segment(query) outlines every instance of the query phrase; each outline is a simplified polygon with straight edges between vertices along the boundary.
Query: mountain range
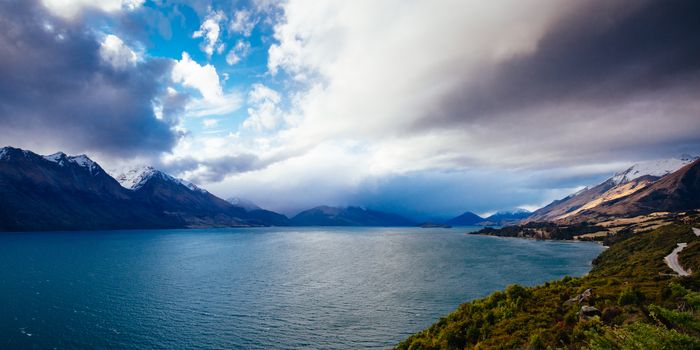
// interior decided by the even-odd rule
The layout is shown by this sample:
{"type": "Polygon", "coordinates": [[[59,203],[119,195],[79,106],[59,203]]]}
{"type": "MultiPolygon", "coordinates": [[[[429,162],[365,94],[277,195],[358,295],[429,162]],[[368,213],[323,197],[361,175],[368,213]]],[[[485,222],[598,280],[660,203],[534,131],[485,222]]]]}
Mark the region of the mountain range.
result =
{"type": "Polygon", "coordinates": [[[446,224],[452,226],[503,226],[517,223],[524,219],[528,218],[532,213],[527,210],[518,208],[518,209],[503,211],[499,211],[491,215],[484,218],[472,212],[467,211],[460,215],[444,222],[446,224]]]}
{"type": "Polygon", "coordinates": [[[112,178],[101,166],[84,155],[71,156],[61,153],[44,156],[16,148],[7,147],[0,149],[0,231],[6,231],[165,228],[282,225],[289,225],[289,220],[283,215],[261,209],[250,210],[232,204],[188,182],[173,177],[151,167],[138,168],[112,178]]]}
{"type": "Polygon", "coordinates": [[[414,226],[418,223],[412,220],[399,215],[352,206],[345,208],[341,208],[325,206],[320,206],[308,210],[302,211],[291,219],[292,224],[298,226],[414,226]]]}
{"type": "Polygon", "coordinates": [[[655,212],[675,212],[700,208],[700,160],[696,157],[684,156],[676,159],[639,163],[619,173],[591,188],[586,188],[537,210],[522,222],[546,222],[569,223],[594,222],[610,218],[638,216],[655,212]]]}
{"type": "MultiPolygon", "coordinates": [[[[303,211],[291,218],[262,208],[247,200],[239,198],[224,200],[189,182],[174,177],[152,167],[140,167],[112,176],[97,163],[84,155],[70,156],[61,152],[45,156],[17,148],[5,147],[0,149],[0,231],[127,229],[262,226],[416,226],[417,221],[399,215],[355,206],[341,207],[320,206],[303,211]]],[[[533,222],[577,223],[598,221],[618,217],[628,217],[662,211],[680,211],[700,208],[700,159],[692,157],[682,157],[677,159],[640,163],[618,173],[592,188],[586,188],[562,199],[555,201],[533,213],[520,209],[498,212],[485,218],[471,212],[466,212],[441,224],[453,226],[502,226],[533,222]]]]}
{"type": "Polygon", "coordinates": [[[323,206],[303,211],[291,219],[284,215],[260,208],[253,202],[240,198],[224,200],[189,182],[172,176],[149,166],[138,167],[112,176],[98,164],[85,155],[70,156],[61,152],[45,156],[17,148],[5,147],[0,149],[0,231],[75,230],[173,228],[258,226],[414,226],[415,222],[399,215],[357,207],[342,208],[323,206]]]}

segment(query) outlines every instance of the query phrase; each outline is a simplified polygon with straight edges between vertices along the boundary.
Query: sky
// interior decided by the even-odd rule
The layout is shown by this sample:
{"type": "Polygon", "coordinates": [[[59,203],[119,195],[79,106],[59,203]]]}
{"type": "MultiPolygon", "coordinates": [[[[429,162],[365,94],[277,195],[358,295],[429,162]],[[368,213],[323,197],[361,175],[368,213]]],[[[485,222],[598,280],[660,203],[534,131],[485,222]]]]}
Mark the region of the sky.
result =
{"type": "Polygon", "coordinates": [[[261,0],[0,0],[0,144],[24,148],[46,155],[58,151],[88,155],[108,170],[148,164],[193,182],[223,198],[240,197],[288,215],[316,205],[356,205],[425,218],[453,216],[468,210],[483,214],[516,207],[533,210],[588,185],[593,185],[636,162],[700,153],[700,2],[689,0],[505,0],[494,2],[470,0],[281,1],[261,0]]]}

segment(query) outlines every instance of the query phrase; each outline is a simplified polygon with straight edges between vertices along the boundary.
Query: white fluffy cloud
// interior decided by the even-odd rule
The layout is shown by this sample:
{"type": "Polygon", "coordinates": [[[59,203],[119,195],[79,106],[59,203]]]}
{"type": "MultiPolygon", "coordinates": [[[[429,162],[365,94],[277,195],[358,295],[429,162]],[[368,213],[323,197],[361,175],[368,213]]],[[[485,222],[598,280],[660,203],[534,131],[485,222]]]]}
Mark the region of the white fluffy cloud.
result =
{"type": "MultiPolygon", "coordinates": [[[[273,165],[250,173],[233,175],[219,184],[209,184],[214,189],[227,194],[225,189],[248,188],[251,196],[258,190],[274,185],[274,192],[286,194],[285,198],[294,197],[293,193],[323,193],[323,190],[303,190],[321,186],[337,197],[309,198],[306,202],[338,204],[367,179],[429,169],[458,168],[473,155],[465,154],[464,141],[471,136],[460,130],[427,130],[419,135],[403,135],[400,130],[417,120],[447,92],[455,88],[465,74],[478,69],[486,62],[493,62],[509,56],[530,51],[548,24],[555,19],[559,6],[537,6],[556,3],[556,1],[532,0],[492,4],[473,1],[420,2],[410,3],[391,1],[316,2],[293,0],[284,4],[284,17],[275,27],[274,36],[278,43],[270,46],[268,66],[272,76],[283,70],[303,86],[292,95],[289,108],[281,110],[283,95],[261,84],[254,85],[248,97],[248,117],[242,125],[252,131],[279,131],[259,137],[247,143],[248,148],[273,165]]],[[[264,198],[254,197],[262,203],[273,205],[264,198]]]]}
{"type": "Polygon", "coordinates": [[[243,123],[243,128],[250,128],[258,131],[271,130],[276,128],[282,119],[282,112],[278,105],[281,101],[281,97],[278,92],[261,84],[254,84],[252,89],[249,94],[248,99],[248,117],[243,123]]]}
{"type": "Polygon", "coordinates": [[[220,98],[223,94],[223,92],[217,72],[215,67],[212,64],[200,65],[192,59],[188,53],[183,52],[181,60],[176,61],[172,71],[172,78],[174,82],[180,83],[184,86],[194,88],[200,92],[204,99],[209,100],[214,100],[220,98]]]}
{"type": "Polygon", "coordinates": [[[187,115],[198,117],[212,115],[220,115],[232,112],[241,107],[242,101],[240,94],[234,91],[225,93],[221,85],[219,76],[214,66],[210,64],[201,65],[196,62],[184,51],[181,59],[176,61],[173,67],[171,75],[173,82],[181,84],[185,87],[191,88],[196,90],[200,93],[202,97],[194,100],[187,105],[187,115]]]}
{"type": "Polygon", "coordinates": [[[136,64],[138,57],[136,53],[121,40],[118,36],[111,34],[105,36],[100,45],[100,55],[103,60],[104,61],[117,69],[122,69],[127,68],[136,64]]]}
{"type": "Polygon", "coordinates": [[[226,62],[230,65],[234,65],[239,62],[246,57],[250,49],[250,43],[242,40],[238,40],[236,44],[229,52],[226,57],[226,62]]]}
{"type": "Polygon", "coordinates": [[[234,13],[233,18],[230,22],[229,27],[230,30],[235,33],[238,33],[246,37],[250,36],[257,22],[253,17],[250,11],[246,10],[239,10],[234,13]]]}
{"type": "Polygon", "coordinates": [[[121,10],[133,10],[143,5],[146,0],[42,0],[42,3],[55,14],[65,18],[72,18],[84,8],[93,8],[108,12],[113,12],[121,10]]]}
{"type": "MultiPolygon", "coordinates": [[[[366,1],[316,3],[303,0],[293,0],[284,5],[285,18],[276,26],[274,36],[279,42],[269,48],[268,68],[273,75],[283,70],[307,86],[298,93],[293,107],[299,121],[294,127],[279,133],[279,143],[284,145],[305,143],[301,149],[330,140],[345,139],[369,145],[374,151],[372,157],[379,164],[394,164],[396,169],[447,165],[449,159],[458,164],[478,154],[463,154],[476,146],[474,130],[425,130],[417,136],[406,135],[403,131],[429,114],[448,93],[460,88],[466,77],[502,60],[531,51],[547,27],[558,18],[563,6],[553,0],[524,0],[489,3],[479,1],[405,2],[397,1],[374,2],[366,1]]],[[[483,154],[484,160],[494,154],[483,154]]]]}
{"type": "Polygon", "coordinates": [[[209,14],[201,24],[199,29],[193,33],[193,38],[203,38],[204,42],[202,45],[202,50],[210,57],[216,49],[218,53],[222,51],[224,47],[219,42],[221,32],[220,23],[225,20],[225,15],[220,11],[216,11],[209,14]]]}

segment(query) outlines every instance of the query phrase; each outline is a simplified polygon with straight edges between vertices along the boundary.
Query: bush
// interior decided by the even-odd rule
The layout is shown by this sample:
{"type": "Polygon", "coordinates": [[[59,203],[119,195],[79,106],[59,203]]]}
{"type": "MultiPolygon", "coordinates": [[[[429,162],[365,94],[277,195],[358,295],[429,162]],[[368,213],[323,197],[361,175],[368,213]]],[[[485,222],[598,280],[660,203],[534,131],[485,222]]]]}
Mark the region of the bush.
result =
{"type": "Polygon", "coordinates": [[[601,332],[588,332],[590,348],[594,350],[621,349],[660,349],[677,350],[700,349],[700,341],[696,338],[667,329],[665,327],[646,324],[640,322],[636,322],[626,326],[617,328],[606,328],[601,332]]]}
{"type": "Polygon", "coordinates": [[[618,305],[639,305],[643,303],[646,298],[644,294],[640,291],[638,285],[628,286],[624,288],[620,295],[618,299],[618,305]]]}
{"type": "Polygon", "coordinates": [[[529,342],[529,349],[532,350],[542,350],[546,348],[545,342],[544,341],[540,333],[536,333],[531,336],[529,342]]]}
{"type": "Polygon", "coordinates": [[[528,290],[523,287],[519,285],[516,284],[507,286],[506,291],[506,295],[508,299],[514,301],[518,300],[518,298],[524,299],[528,297],[529,295],[528,290]]]}

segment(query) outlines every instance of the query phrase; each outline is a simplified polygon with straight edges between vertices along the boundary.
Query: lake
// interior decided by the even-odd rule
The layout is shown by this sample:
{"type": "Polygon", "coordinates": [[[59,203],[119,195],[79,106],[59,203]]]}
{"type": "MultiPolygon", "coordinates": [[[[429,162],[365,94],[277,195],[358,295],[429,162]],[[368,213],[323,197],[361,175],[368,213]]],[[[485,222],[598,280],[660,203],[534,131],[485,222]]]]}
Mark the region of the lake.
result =
{"type": "Polygon", "coordinates": [[[590,262],[604,249],[599,244],[499,238],[464,234],[474,228],[433,229],[411,228],[249,228],[231,229],[21,233],[0,233],[0,348],[52,348],[191,349],[195,348],[288,349],[386,348],[433,323],[466,301],[487,295],[510,284],[535,285],[568,275],[579,276],[591,270],[590,262]]]}

